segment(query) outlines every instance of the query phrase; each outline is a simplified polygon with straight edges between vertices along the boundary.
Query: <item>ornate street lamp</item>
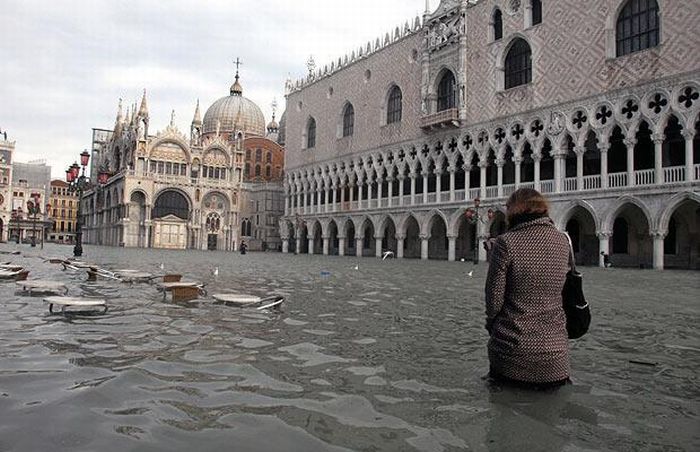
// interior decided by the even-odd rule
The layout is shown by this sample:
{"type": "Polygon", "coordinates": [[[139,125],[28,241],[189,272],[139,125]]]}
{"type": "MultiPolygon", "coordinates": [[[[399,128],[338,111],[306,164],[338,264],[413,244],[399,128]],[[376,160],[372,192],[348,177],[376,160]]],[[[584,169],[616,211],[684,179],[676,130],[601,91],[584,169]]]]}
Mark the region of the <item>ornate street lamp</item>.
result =
{"type": "MultiPolygon", "coordinates": [[[[74,257],[81,257],[83,252],[82,243],[82,215],[81,211],[82,199],[84,191],[90,188],[92,184],[90,180],[86,175],[86,169],[89,163],[90,155],[87,150],[80,154],[80,165],[76,162],[66,170],[66,181],[69,185],[68,190],[71,193],[76,193],[78,198],[78,208],[76,222],[76,243],[74,249],[74,257]]],[[[101,171],[98,177],[98,181],[102,185],[106,183],[109,175],[105,172],[101,171]]]]}
{"type": "Polygon", "coordinates": [[[41,213],[40,202],[40,193],[35,192],[31,194],[32,201],[27,201],[27,209],[28,215],[32,215],[32,232],[31,247],[36,247],[36,226],[37,216],[41,213]]]}
{"type": "MultiPolygon", "coordinates": [[[[495,215],[495,211],[490,208],[486,211],[486,217],[482,213],[481,201],[480,198],[475,198],[473,202],[474,206],[467,209],[465,215],[471,225],[486,224],[492,220],[495,215]]],[[[475,231],[476,238],[473,261],[474,265],[478,265],[479,261],[478,236],[478,226],[476,233],[475,231]]]]}

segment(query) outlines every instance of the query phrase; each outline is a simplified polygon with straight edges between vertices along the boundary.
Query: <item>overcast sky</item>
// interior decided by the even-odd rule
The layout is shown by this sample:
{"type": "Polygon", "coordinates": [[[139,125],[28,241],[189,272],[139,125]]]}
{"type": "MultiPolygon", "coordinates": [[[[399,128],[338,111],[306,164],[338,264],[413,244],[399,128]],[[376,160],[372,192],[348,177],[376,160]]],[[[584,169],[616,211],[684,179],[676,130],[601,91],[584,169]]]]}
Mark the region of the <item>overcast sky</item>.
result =
{"type": "MultiPolygon", "coordinates": [[[[305,63],[312,54],[320,67],[380,36],[423,13],[425,0],[315,0],[293,1],[271,0],[44,0],[2,0],[3,25],[0,29],[0,127],[17,145],[15,161],[44,159],[53,167],[53,175],[59,178],[82,150],[91,147],[91,128],[113,128],[119,98],[123,98],[125,106],[140,100],[143,89],[147,89],[152,132],[163,129],[169,123],[171,110],[176,111],[176,125],[188,134],[197,98],[201,100],[202,114],[217,99],[227,95],[235,72],[233,61],[239,56],[244,64],[241,68],[244,95],[259,104],[269,122],[273,97],[280,103],[279,117],[284,107],[284,83],[289,74],[295,80],[306,73],[305,63]]],[[[431,0],[434,9],[439,2],[431,0]]]]}

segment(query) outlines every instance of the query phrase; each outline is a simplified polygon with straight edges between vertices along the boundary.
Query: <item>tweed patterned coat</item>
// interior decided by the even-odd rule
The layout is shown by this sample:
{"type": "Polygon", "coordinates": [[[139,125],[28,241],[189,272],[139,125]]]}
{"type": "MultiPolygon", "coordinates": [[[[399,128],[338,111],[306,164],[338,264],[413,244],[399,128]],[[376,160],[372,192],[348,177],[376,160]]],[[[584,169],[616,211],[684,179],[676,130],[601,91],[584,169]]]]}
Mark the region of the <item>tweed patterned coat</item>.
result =
{"type": "Polygon", "coordinates": [[[488,353],[492,372],[511,379],[531,383],[552,383],[569,378],[569,353],[565,314],[562,305],[562,291],[569,268],[569,246],[567,237],[558,231],[549,218],[540,218],[516,226],[496,240],[490,258],[490,264],[486,286],[486,327],[490,335],[488,353]]]}

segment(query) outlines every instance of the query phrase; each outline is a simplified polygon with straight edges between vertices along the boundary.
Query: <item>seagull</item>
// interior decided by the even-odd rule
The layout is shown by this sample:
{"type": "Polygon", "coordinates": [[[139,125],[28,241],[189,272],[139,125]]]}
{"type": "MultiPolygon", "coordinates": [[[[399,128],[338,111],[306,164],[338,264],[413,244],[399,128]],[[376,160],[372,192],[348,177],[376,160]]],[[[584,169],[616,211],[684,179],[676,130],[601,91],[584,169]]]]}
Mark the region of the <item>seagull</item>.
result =
{"type": "Polygon", "coordinates": [[[354,270],[359,270],[359,264],[356,264],[356,267],[355,265],[354,270]]]}
{"type": "Polygon", "coordinates": [[[466,259],[462,258],[461,257],[460,262],[465,262],[465,260],[466,259]]]}
{"type": "Polygon", "coordinates": [[[390,257],[392,258],[394,257],[394,253],[391,251],[386,251],[383,255],[382,261],[383,260],[385,260],[390,257]]]}
{"type": "Polygon", "coordinates": [[[212,273],[213,275],[213,276],[217,277],[219,274],[219,267],[215,267],[215,268],[212,273]]]}
{"type": "Polygon", "coordinates": [[[472,278],[473,277],[473,273],[475,272],[471,271],[468,273],[468,277],[472,278]]]}
{"type": "Polygon", "coordinates": [[[164,263],[160,263],[159,269],[160,268],[162,270],[164,270],[165,266],[164,267],[164,263]]]}

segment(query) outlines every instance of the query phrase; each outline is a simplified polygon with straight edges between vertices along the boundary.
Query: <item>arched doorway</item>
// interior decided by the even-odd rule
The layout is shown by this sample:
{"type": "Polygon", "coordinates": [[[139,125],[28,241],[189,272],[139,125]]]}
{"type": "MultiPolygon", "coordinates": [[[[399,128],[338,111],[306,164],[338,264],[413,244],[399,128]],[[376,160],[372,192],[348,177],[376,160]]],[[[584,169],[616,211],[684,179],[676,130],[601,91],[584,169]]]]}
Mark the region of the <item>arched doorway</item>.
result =
{"type": "Polygon", "coordinates": [[[382,251],[389,251],[393,252],[396,257],[398,250],[396,235],[396,229],[394,221],[391,218],[387,218],[384,227],[384,231],[382,243],[382,251]]]}
{"type": "Polygon", "coordinates": [[[309,249],[308,230],[305,222],[299,229],[299,234],[300,244],[299,251],[298,249],[299,254],[307,254],[309,249]]]}
{"type": "Polygon", "coordinates": [[[356,253],[355,249],[356,245],[356,241],[355,239],[356,233],[354,225],[352,221],[348,220],[346,223],[346,253],[348,255],[355,255],[356,253]]]}
{"type": "Polygon", "coordinates": [[[700,258],[699,254],[700,236],[700,203],[693,200],[686,200],[676,207],[671,216],[668,222],[667,234],[664,243],[664,265],[666,268],[689,269],[700,269],[700,258]]]}
{"type": "Polygon", "coordinates": [[[420,228],[418,223],[414,216],[410,216],[406,221],[406,236],[404,244],[404,257],[410,259],[419,259],[421,256],[421,251],[420,228]]]}
{"type": "MultiPolygon", "coordinates": [[[[220,193],[209,193],[203,198],[202,207],[202,215],[201,236],[199,239],[203,248],[212,251],[220,249],[229,250],[229,244],[231,240],[230,233],[226,227],[225,220],[228,216],[229,204],[227,197],[220,193]]],[[[244,236],[250,237],[252,233],[252,222],[248,219],[244,236]]],[[[252,244],[248,243],[249,248],[252,244]]]]}
{"type": "Polygon", "coordinates": [[[365,220],[360,228],[360,234],[358,238],[362,238],[362,249],[357,251],[359,256],[375,256],[376,250],[375,229],[373,224],[371,220],[365,218],[365,220]]]}
{"type": "Polygon", "coordinates": [[[288,238],[289,236],[288,243],[288,252],[293,254],[297,254],[297,243],[296,237],[297,239],[295,228],[291,222],[285,222],[285,227],[287,228],[288,238]]]}
{"type": "Polygon", "coordinates": [[[429,225],[430,227],[429,231],[430,235],[428,245],[428,258],[436,260],[447,260],[448,256],[448,251],[449,245],[447,237],[447,227],[445,222],[441,216],[436,214],[432,218],[429,225]]]}
{"type": "Polygon", "coordinates": [[[613,235],[611,239],[611,258],[613,266],[622,267],[640,267],[649,268],[652,264],[652,245],[649,233],[649,223],[647,217],[642,210],[637,205],[629,203],[624,205],[618,210],[612,225],[613,235]]]}
{"type": "Polygon", "coordinates": [[[153,248],[178,249],[186,249],[189,242],[188,237],[188,222],[190,218],[190,204],[189,200],[183,193],[173,190],[166,190],[159,195],[156,199],[152,213],[152,217],[154,222],[153,248]]]}
{"type": "Polygon", "coordinates": [[[456,258],[458,261],[463,259],[468,260],[478,261],[478,258],[476,246],[476,225],[471,223],[463,214],[459,220],[457,240],[456,241],[456,258]]]}
{"type": "Polygon", "coordinates": [[[144,193],[140,191],[136,191],[130,196],[129,215],[130,222],[126,246],[143,248],[141,247],[148,247],[145,222],[146,218],[146,198],[144,193]]]}
{"type": "Polygon", "coordinates": [[[339,251],[338,228],[334,220],[331,220],[328,226],[329,235],[329,255],[338,255],[339,251]]]}
{"type": "Polygon", "coordinates": [[[316,221],[313,228],[313,251],[312,249],[313,254],[319,255],[323,254],[323,250],[322,227],[320,222],[316,221]]]}
{"type": "Polygon", "coordinates": [[[588,210],[580,206],[575,206],[569,214],[565,229],[571,238],[576,258],[577,265],[584,265],[597,266],[599,262],[598,252],[599,248],[599,244],[596,232],[596,224],[594,218],[588,210]]]}

